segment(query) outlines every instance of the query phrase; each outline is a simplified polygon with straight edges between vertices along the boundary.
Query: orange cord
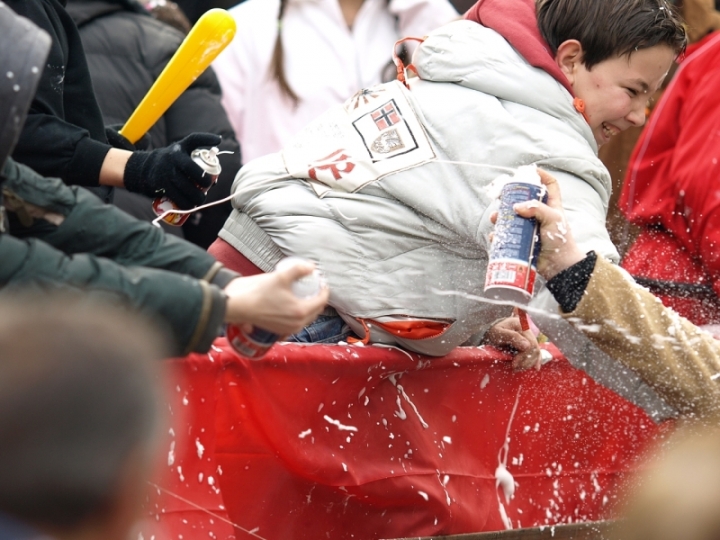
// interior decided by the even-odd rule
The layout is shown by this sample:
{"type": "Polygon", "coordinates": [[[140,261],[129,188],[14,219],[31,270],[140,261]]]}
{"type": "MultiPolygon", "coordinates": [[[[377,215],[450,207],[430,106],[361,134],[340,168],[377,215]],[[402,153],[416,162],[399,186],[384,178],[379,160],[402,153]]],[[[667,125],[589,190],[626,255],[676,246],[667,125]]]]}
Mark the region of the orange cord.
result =
{"type": "Polygon", "coordinates": [[[351,344],[360,343],[364,345],[368,344],[370,340],[370,331],[364,319],[356,318],[362,325],[365,332],[365,335],[363,339],[360,339],[350,336],[347,338],[347,342],[351,344]]]}
{"type": "MultiPolygon", "coordinates": [[[[397,72],[397,80],[401,82],[406,88],[409,88],[406,79],[406,72],[405,74],[406,67],[398,55],[397,54],[398,46],[407,41],[415,41],[422,43],[426,38],[406,37],[396,41],[393,52],[393,60],[396,66],[397,72]]],[[[407,67],[417,75],[416,69],[410,63],[407,67]]]]}
{"type": "Polygon", "coordinates": [[[573,105],[576,110],[577,111],[582,114],[583,118],[589,123],[589,120],[585,112],[586,105],[583,99],[576,97],[573,101],[573,105]]]}

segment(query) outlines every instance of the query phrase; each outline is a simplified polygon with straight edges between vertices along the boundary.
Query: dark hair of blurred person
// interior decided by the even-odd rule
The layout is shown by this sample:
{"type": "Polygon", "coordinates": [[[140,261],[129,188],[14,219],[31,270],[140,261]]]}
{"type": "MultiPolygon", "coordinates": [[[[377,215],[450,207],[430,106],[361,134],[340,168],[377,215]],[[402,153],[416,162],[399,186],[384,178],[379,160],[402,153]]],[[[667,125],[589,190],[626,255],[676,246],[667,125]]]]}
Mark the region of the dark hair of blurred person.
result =
{"type": "Polygon", "coordinates": [[[0,514],[17,520],[55,538],[94,538],[107,540],[126,539],[137,517],[154,455],[155,436],[161,423],[158,360],[166,355],[167,345],[151,324],[143,318],[70,297],[56,297],[41,301],[36,298],[4,298],[0,306],[0,491],[0,514]]]}

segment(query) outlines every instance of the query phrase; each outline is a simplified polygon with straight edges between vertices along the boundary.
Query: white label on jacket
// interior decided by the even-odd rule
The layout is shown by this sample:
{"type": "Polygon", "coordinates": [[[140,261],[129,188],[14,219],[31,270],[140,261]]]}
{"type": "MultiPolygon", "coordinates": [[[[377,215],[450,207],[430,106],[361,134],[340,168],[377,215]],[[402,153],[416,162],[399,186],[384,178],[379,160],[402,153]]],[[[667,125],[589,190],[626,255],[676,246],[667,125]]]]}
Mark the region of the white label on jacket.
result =
{"type": "Polygon", "coordinates": [[[309,180],[320,197],[330,190],[353,192],[372,182],[390,174],[416,166],[433,159],[435,155],[424,131],[405,95],[406,89],[396,81],[359,91],[343,105],[331,109],[304,129],[282,153],[287,170],[292,176],[309,180]]]}

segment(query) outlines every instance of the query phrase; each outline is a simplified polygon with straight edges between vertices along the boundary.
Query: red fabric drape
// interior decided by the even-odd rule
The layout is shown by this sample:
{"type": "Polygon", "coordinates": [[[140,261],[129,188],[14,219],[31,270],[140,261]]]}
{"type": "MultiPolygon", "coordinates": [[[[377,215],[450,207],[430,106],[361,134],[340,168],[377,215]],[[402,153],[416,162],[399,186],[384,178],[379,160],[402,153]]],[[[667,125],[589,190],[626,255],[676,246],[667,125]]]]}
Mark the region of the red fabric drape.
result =
{"type": "Polygon", "coordinates": [[[159,444],[157,473],[149,483],[145,508],[146,517],[140,525],[137,538],[161,540],[195,539],[230,540],[235,538],[233,526],[229,523],[218,481],[221,473],[215,457],[216,428],[215,417],[219,400],[222,395],[221,382],[222,366],[213,362],[215,351],[205,355],[194,355],[186,358],[167,361],[166,420],[168,425],[159,444]]]}
{"type": "MultiPolygon", "coordinates": [[[[500,503],[515,528],[606,518],[620,491],[618,486],[636,466],[637,455],[662,431],[641,410],[602,387],[559,357],[537,372],[513,373],[507,358],[490,349],[462,348],[439,360],[381,347],[276,345],[260,362],[238,357],[219,339],[210,355],[196,355],[171,363],[181,380],[174,390],[171,412],[188,412],[188,424],[175,427],[165,444],[176,440],[173,462],[165,465],[170,479],[164,488],[200,506],[205,506],[236,524],[236,539],[253,538],[245,530],[268,540],[334,538],[372,539],[503,530],[500,503]],[[507,502],[496,484],[495,470],[503,462],[516,482],[514,499],[507,502]],[[181,444],[180,432],[188,435],[181,444]]],[[[174,538],[200,525],[222,539],[229,525],[206,515],[199,524],[197,509],[163,492],[155,510],[174,538]]]]}

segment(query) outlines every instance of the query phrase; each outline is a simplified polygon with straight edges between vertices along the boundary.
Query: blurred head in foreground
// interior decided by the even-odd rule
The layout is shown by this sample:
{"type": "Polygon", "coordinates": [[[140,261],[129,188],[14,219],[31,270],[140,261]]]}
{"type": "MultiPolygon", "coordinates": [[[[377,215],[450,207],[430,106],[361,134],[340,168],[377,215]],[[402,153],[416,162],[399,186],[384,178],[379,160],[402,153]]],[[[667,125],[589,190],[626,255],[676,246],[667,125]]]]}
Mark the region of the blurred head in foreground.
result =
{"type": "Polygon", "coordinates": [[[619,540],[720,540],[720,426],[689,425],[680,429],[664,444],[646,472],[637,483],[624,513],[625,518],[616,537],[619,540]]]}
{"type": "Polygon", "coordinates": [[[0,512],[54,538],[100,538],[107,540],[126,539],[137,517],[154,455],[155,438],[161,423],[158,360],[166,355],[166,344],[151,324],[127,313],[67,298],[10,300],[4,297],[0,303],[0,486],[0,512]]]}

